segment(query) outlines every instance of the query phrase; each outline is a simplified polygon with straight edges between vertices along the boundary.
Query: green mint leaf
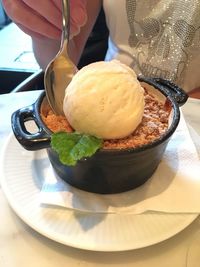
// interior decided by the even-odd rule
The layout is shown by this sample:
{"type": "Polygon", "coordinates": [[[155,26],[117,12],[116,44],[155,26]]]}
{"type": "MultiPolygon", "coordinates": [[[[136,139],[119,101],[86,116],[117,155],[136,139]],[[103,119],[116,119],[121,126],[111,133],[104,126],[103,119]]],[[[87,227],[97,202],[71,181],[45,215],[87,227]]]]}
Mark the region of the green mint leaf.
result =
{"type": "Polygon", "coordinates": [[[52,149],[58,153],[60,161],[64,164],[70,166],[75,166],[78,160],[79,160],[85,157],[91,157],[98,149],[102,147],[102,145],[103,141],[100,139],[93,136],[82,134],[76,133],[57,132],[59,133],[53,133],[51,137],[51,145],[52,149]]]}

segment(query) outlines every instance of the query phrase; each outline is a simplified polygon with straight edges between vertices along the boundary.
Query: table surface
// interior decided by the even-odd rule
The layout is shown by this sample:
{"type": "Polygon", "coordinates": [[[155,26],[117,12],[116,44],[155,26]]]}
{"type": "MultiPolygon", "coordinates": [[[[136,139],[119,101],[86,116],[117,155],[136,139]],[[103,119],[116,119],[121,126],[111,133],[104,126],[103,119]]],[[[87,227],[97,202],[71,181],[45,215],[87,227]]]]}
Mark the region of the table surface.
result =
{"type": "MultiPolygon", "coordinates": [[[[0,225],[0,266],[9,267],[34,267],[38,265],[44,267],[67,266],[73,267],[74,266],[128,266],[144,267],[159,266],[165,267],[172,266],[181,267],[186,266],[186,256],[188,248],[200,229],[200,221],[199,217],[190,225],[178,234],[165,241],[155,245],[140,249],[124,252],[105,253],[101,252],[86,251],[59,244],[39,234],[24,223],[9,206],[4,194],[0,187],[0,216],[1,220],[0,225]]],[[[2,147],[8,135],[11,131],[10,122],[10,115],[17,109],[33,103],[37,98],[40,91],[33,91],[31,92],[15,93],[0,95],[0,147],[2,147]]],[[[181,108],[188,124],[194,128],[196,132],[200,135],[200,100],[193,99],[189,98],[188,102],[181,108]]],[[[200,237],[199,242],[200,245],[200,237]]]]}

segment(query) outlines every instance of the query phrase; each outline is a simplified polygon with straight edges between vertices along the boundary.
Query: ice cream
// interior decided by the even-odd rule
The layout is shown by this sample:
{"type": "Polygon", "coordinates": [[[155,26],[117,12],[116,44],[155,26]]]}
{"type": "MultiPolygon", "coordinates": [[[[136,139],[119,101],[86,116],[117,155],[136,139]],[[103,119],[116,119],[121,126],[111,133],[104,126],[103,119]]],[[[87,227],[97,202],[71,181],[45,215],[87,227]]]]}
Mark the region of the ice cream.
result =
{"type": "Polygon", "coordinates": [[[78,132],[93,135],[105,139],[117,139],[125,137],[132,133],[140,123],[142,119],[144,108],[144,91],[139,82],[135,73],[132,69],[116,60],[114,60],[107,62],[101,61],[90,64],[84,67],[76,73],[72,80],[66,89],[63,107],[64,114],[72,127],[78,132]]]}

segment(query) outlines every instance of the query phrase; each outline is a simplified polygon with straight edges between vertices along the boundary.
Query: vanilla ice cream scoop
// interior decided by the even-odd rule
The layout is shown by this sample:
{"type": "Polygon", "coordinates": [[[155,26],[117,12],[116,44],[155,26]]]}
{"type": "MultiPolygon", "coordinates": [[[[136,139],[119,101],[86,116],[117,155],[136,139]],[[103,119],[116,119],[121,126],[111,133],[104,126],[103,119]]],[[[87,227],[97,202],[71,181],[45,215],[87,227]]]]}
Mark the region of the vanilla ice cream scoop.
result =
{"type": "Polygon", "coordinates": [[[77,132],[88,134],[105,139],[117,139],[125,137],[132,133],[140,123],[142,119],[144,110],[144,90],[141,86],[134,71],[132,69],[116,60],[114,60],[107,62],[101,61],[87,65],[77,72],[66,89],[63,107],[64,114],[71,125],[77,132]]]}

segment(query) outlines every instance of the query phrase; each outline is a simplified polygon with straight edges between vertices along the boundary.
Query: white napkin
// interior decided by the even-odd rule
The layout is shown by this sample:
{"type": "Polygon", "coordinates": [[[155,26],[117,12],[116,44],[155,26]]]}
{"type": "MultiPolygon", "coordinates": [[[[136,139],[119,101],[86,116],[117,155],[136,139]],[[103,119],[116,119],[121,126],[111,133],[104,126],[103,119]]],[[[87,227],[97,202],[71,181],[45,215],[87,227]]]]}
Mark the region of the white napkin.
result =
{"type": "Polygon", "coordinates": [[[189,131],[182,114],[181,119],[177,129],[170,141],[165,152],[162,160],[153,176],[143,185],[133,190],[124,193],[105,195],[90,193],[75,188],[69,185],[57,177],[53,171],[49,162],[48,171],[48,175],[46,175],[44,184],[41,191],[40,198],[41,204],[55,205],[84,212],[105,213],[129,213],[138,214],[147,211],[155,211],[173,213],[200,213],[200,137],[191,127],[189,131]]]}

